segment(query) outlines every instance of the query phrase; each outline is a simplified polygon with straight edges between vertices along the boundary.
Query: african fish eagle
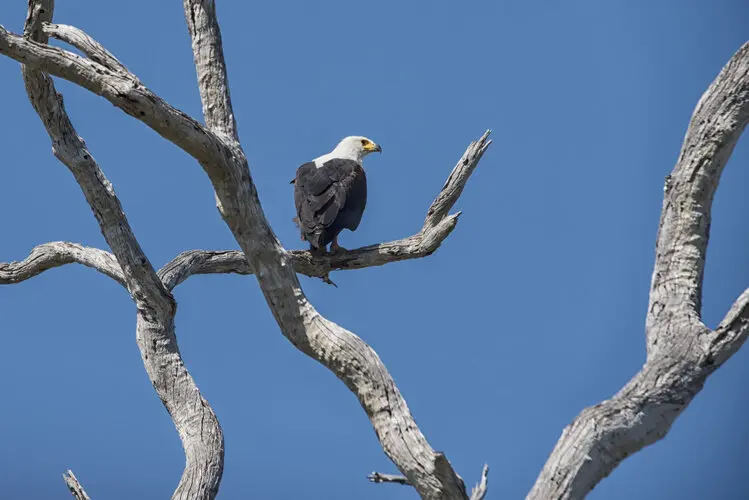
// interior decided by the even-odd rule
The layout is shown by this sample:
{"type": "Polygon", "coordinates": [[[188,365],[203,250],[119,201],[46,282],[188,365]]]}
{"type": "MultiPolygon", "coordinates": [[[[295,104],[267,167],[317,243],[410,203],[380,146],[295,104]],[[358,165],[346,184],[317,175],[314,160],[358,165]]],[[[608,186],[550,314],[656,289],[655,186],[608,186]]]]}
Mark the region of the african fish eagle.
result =
{"type": "Polygon", "coordinates": [[[310,243],[312,252],[325,253],[328,244],[332,243],[330,252],[335,253],[342,249],[338,243],[338,235],[343,229],[356,230],[361,220],[366,205],[367,193],[366,176],[362,166],[363,158],[372,152],[382,152],[381,147],[370,139],[360,136],[350,136],[341,140],[332,151],[300,166],[297,170],[295,179],[290,182],[294,184],[294,196],[297,214],[295,221],[299,227],[302,239],[310,243]]]}

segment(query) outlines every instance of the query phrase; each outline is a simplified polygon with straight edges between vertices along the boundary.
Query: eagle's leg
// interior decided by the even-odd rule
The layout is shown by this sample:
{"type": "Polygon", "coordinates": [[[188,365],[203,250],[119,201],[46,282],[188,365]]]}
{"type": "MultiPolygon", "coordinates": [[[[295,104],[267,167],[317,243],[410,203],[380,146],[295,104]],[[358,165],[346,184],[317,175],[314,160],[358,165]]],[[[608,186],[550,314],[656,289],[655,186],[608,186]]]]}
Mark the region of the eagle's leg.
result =
{"type": "Polygon", "coordinates": [[[336,235],[333,239],[331,246],[331,253],[336,254],[336,253],[343,252],[347,251],[347,250],[339,245],[338,240],[338,235],[336,235]]]}
{"type": "Polygon", "coordinates": [[[319,248],[315,247],[314,245],[310,244],[310,253],[314,256],[323,256],[327,253],[325,247],[319,248]]]}

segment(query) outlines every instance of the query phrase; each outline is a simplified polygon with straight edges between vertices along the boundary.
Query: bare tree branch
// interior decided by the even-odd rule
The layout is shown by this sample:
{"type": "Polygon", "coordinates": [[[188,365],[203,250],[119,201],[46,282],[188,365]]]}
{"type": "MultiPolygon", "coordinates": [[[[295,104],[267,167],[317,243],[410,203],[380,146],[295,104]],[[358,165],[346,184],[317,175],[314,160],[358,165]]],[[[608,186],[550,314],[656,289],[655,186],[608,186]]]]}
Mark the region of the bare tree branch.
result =
{"type": "MultiPolygon", "coordinates": [[[[473,146],[475,159],[457,167],[429,211],[422,230],[410,238],[315,260],[305,252],[286,252],[274,234],[260,205],[244,152],[238,142],[214,1],[208,0],[182,0],[191,37],[206,127],[175,109],[147,89],[99,44],[76,28],[50,25],[53,0],[32,0],[23,38],[0,29],[0,52],[24,64],[24,77],[29,97],[51,136],[55,153],[71,170],[82,188],[119,263],[123,280],[138,307],[138,341],[150,377],[175,421],[186,450],[187,466],[175,498],[214,498],[223,465],[223,442],[217,421],[184,368],[174,336],[174,303],[169,290],[192,274],[203,272],[253,272],[283,334],[300,350],[327,367],[349,387],[367,413],[386,453],[405,476],[372,475],[380,481],[413,485],[424,499],[468,499],[462,479],[455,473],[445,455],[432,449],[415,423],[402,396],[376,353],[361,338],[321,316],[304,296],[296,272],[327,278],[329,270],[363,267],[427,255],[435,250],[454,227],[459,214],[447,215],[488,144],[485,136],[473,146]],[[111,187],[73,129],[50,79],[39,71],[61,77],[101,95],[196,158],[213,183],[219,210],[243,252],[190,252],[177,257],[157,275],[137,244],[111,187]],[[191,412],[173,393],[189,391],[214,424],[207,445],[190,440],[191,412]],[[50,32],[81,49],[90,59],[45,45],[50,32]],[[201,470],[197,496],[182,488],[188,471],[201,470]],[[174,383],[173,374],[158,371],[165,366],[176,371],[180,390],[170,394],[165,382],[174,383]]],[[[674,170],[667,179],[646,323],[647,361],[641,370],[611,399],[586,409],[565,429],[528,497],[532,499],[580,499],[629,455],[665,436],[673,422],[701,389],[706,379],[742,345],[749,333],[749,288],[736,302],[714,332],[701,321],[701,294],[712,201],[721,173],[749,119],[749,43],[729,61],[697,105],[674,170]]],[[[16,267],[5,273],[21,277],[53,266],[29,264],[31,271],[21,271],[22,263],[7,264],[16,267]]],[[[487,466],[470,499],[483,499],[487,493],[487,466]]]]}
{"type": "Polygon", "coordinates": [[[656,254],[647,319],[648,352],[670,346],[667,337],[682,325],[690,327],[700,323],[703,273],[709,234],[712,200],[722,172],[749,118],[747,106],[747,93],[749,86],[746,75],[749,46],[745,44],[727,64],[699,101],[692,117],[677,163],[666,184],[663,206],[657,241],[656,254]],[[664,324],[670,324],[671,328],[664,328],[664,324]]]}
{"type": "MultiPolygon", "coordinates": [[[[405,476],[386,474],[377,472],[373,472],[366,478],[371,482],[379,484],[382,483],[392,483],[404,485],[412,485],[405,476]]],[[[485,497],[488,490],[488,465],[484,465],[480,480],[474,487],[471,492],[470,500],[483,500],[485,497]]]]}
{"type": "Polygon", "coordinates": [[[471,493],[470,500],[483,500],[485,497],[488,490],[488,475],[489,469],[487,464],[485,464],[482,470],[480,481],[473,488],[471,493]]]}
{"type": "MultiPolygon", "coordinates": [[[[326,278],[333,270],[349,270],[384,265],[388,263],[429,256],[438,248],[456,226],[460,212],[447,216],[448,212],[457,200],[470,176],[491,142],[488,138],[490,131],[486,131],[479,140],[471,143],[451,173],[442,189],[430,207],[423,227],[419,232],[409,237],[398,240],[322,256],[314,256],[310,251],[289,251],[287,254],[297,272],[312,277],[326,278]]],[[[193,274],[233,273],[246,275],[254,274],[243,252],[237,251],[211,251],[193,250],[182,253],[162,268],[159,274],[166,287],[171,290],[193,274]]]]}
{"type": "MultiPolygon", "coordinates": [[[[139,119],[198,160],[213,184],[220,213],[235,237],[257,279],[268,304],[284,335],[298,348],[333,371],[357,396],[373,425],[385,452],[425,499],[468,498],[462,479],[455,473],[445,455],[432,449],[418,428],[394,382],[374,351],[357,336],[321,316],[307,300],[300,286],[289,255],[283,248],[270,227],[260,205],[244,153],[237,142],[223,139],[231,128],[226,122],[232,114],[227,86],[212,87],[217,80],[225,82],[225,68],[221,53],[215,50],[220,44],[218,31],[209,27],[216,25],[214,2],[185,2],[186,16],[193,20],[192,38],[204,110],[216,110],[207,121],[207,128],[171,107],[137,82],[133,76],[116,73],[97,63],[73,54],[22,38],[0,29],[0,52],[29,66],[66,79],[104,97],[127,113],[139,119]]],[[[439,237],[441,224],[449,231],[456,218],[444,217],[459,192],[440,201],[426,221],[431,224],[442,218],[435,231],[425,233],[427,237],[439,237]]]]}
{"type": "Polygon", "coordinates": [[[411,485],[406,477],[398,475],[385,474],[377,472],[373,472],[367,477],[370,482],[377,483],[392,483],[404,485],[411,485]]]}
{"type": "Polygon", "coordinates": [[[131,75],[130,71],[113,55],[94,39],[78,28],[72,26],[44,23],[42,26],[43,33],[48,36],[65,42],[79,49],[92,60],[101,65],[115,72],[120,72],[126,75],[131,75]]]}
{"type": "Polygon", "coordinates": [[[67,473],[63,474],[63,478],[68,488],[73,496],[77,500],[90,500],[90,498],[87,494],[78,480],[71,470],[68,470],[67,473]]]}
{"type": "MultiPolygon", "coordinates": [[[[74,129],[64,108],[62,98],[56,91],[51,79],[36,69],[23,66],[23,75],[29,98],[43,122],[52,141],[54,154],[74,175],[99,223],[102,232],[123,271],[123,279],[137,307],[137,340],[146,369],[154,387],[172,418],[181,438],[186,455],[186,467],[173,498],[186,499],[212,499],[216,496],[223,469],[223,436],[215,414],[201,394],[185,367],[178,348],[174,331],[175,302],[170,292],[166,289],[137,242],[111,185],[74,129]]],[[[37,29],[52,20],[54,0],[30,0],[24,36],[46,44],[46,35],[37,29]]]]}
{"type": "Polygon", "coordinates": [[[0,263],[0,284],[13,284],[22,282],[40,274],[46,270],[72,263],[77,263],[92,268],[126,286],[121,268],[112,254],[99,249],[86,247],[78,244],[66,242],[50,242],[35,247],[23,261],[18,262],[0,263]]]}
{"type": "MultiPolygon", "coordinates": [[[[357,336],[321,316],[305,297],[290,259],[271,229],[260,205],[244,152],[238,144],[226,144],[232,153],[228,171],[222,176],[211,175],[212,166],[201,163],[213,182],[219,210],[245,255],[256,277],[267,302],[283,333],[297,348],[330,369],[356,394],[372,423],[385,452],[411,482],[423,498],[467,498],[463,482],[453,470],[443,453],[433,451],[418,428],[394,382],[374,351],[357,336]]],[[[199,82],[204,109],[217,110],[229,106],[228,87],[206,88],[215,80],[204,76],[210,73],[225,82],[225,66],[221,53],[215,49],[221,44],[217,30],[193,30],[191,34],[199,82]]],[[[217,26],[214,3],[210,0],[184,2],[187,18],[193,18],[193,26],[217,26]]],[[[221,132],[226,122],[207,118],[208,127],[215,132],[221,132]]],[[[227,107],[220,115],[225,117],[233,114],[227,107]]]]}
{"type": "MultiPolygon", "coordinates": [[[[161,316],[170,316],[175,307],[171,294],[166,290],[148,261],[133,234],[111,184],[106,178],[83,141],[77,134],[64,108],[62,96],[57,94],[52,80],[38,70],[22,65],[24,81],[31,103],[41,118],[52,141],[54,154],[71,171],[82,190],[98,221],[103,234],[124,272],[124,279],[139,309],[152,309],[161,316]]],[[[29,12],[24,33],[26,37],[39,39],[42,43],[46,42],[46,35],[32,30],[40,24],[35,21],[35,16],[43,17],[45,22],[51,18],[54,5],[52,0],[29,0],[29,12]]]]}
{"type": "Polygon", "coordinates": [[[451,173],[445,183],[441,191],[430,207],[427,214],[422,232],[426,232],[431,228],[435,228],[445,220],[449,211],[454,205],[462,193],[464,187],[473,171],[477,166],[479,161],[492,142],[488,137],[492,131],[488,130],[476,141],[472,142],[451,173]]]}
{"type": "Polygon", "coordinates": [[[98,63],[70,52],[46,45],[46,35],[40,32],[39,36],[27,38],[12,34],[0,26],[0,52],[30,68],[63,78],[103,97],[126,113],[138,119],[198,160],[214,166],[219,172],[211,172],[217,175],[226,170],[221,168],[226,159],[221,156],[229,154],[220,139],[198,122],[170,105],[141,84],[134,75],[115,72],[98,63]],[[44,36],[45,40],[41,40],[40,36],[44,36]]]}
{"type": "Polygon", "coordinates": [[[749,289],[746,289],[732,306],[724,318],[715,330],[714,335],[710,335],[703,338],[703,350],[709,354],[706,362],[720,366],[736,352],[743,344],[749,333],[749,289]]]}
{"type": "Polygon", "coordinates": [[[231,100],[220,29],[217,19],[214,0],[183,0],[185,16],[192,42],[194,59],[198,78],[204,117],[207,127],[211,130],[231,138],[234,142],[238,142],[238,133],[231,100]]]}
{"type": "Polygon", "coordinates": [[[675,420],[703,387],[705,380],[743,344],[749,331],[749,290],[744,292],[715,331],[705,327],[700,316],[702,280],[709,233],[712,201],[721,173],[749,119],[749,42],[733,56],[701,98],[693,114],[678,161],[666,183],[646,325],[647,341],[647,360],[641,371],[611,399],[586,409],[565,429],[529,495],[528,499],[581,499],[628,456],[664,437],[675,420]]]}

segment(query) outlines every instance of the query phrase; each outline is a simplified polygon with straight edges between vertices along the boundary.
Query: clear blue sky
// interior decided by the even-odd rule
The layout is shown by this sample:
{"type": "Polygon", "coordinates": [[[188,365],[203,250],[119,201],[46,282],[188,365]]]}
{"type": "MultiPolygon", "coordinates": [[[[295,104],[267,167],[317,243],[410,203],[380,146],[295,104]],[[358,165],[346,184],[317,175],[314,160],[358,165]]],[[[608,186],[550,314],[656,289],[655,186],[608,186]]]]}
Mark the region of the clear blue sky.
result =
{"type": "MultiPolygon", "coordinates": [[[[364,134],[384,145],[384,154],[367,159],[371,199],[359,231],[342,235],[342,245],[352,247],[410,235],[421,226],[426,209],[467,144],[491,127],[495,141],[455,208],[465,211],[456,230],[433,257],[361,271],[334,273],[338,289],[304,278],[303,287],[319,311],[368,340],[390,369],[424,433],[472,486],[485,461],[491,466],[491,498],[524,498],[564,427],[585,407],[613,395],[644,363],[644,320],[664,178],[673,167],[694,105],[723,65],[747,38],[747,7],[742,1],[490,1],[352,2],[350,1],[220,2],[219,8],[236,116],[266,214],[286,248],[302,248],[294,227],[291,179],[297,165],[330,149],[343,135],[364,134]]],[[[61,472],[72,467],[94,499],[168,499],[179,478],[184,460],[178,436],[147,378],[135,343],[135,310],[123,288],[89,269],[69,266],[0,290],[3,347],[0,351],[0,490],[5,498],[66,498],[61,472]]],[[[221,420],[227,441],[221,498],[416,499],[409,487],[369,484],[364,477],[373,470],[394,472],[357,401],[332,374],[295,350],[281,335],[251,276],[194,277],[177,289],[177,332],[187,365],[221,420]]],[[[71,116],[119,194],[136,234],[153,263],[159,267],[182,250],[237,248],[216,210],[209,182],[196,163],[141,124],[96,97],[60,81],[71,116]]],[[[749,348],[744,348],[711,378],[665,440],[628,459],[589,496],[594,499],[748,499],[746,465],[749,461],[749,348]]],[[[68,171],[52,157],[49,140],[26,99],[17,63],[0,58],[2,176],[0,261],[22,259],[35,244],[62,239],[105,248],[96,222],[68,171]]],[[[89,0],[58,0],[55,20],[87,29],[168,102],[198,117],[200,107],[181,2],[132,1],[125,7],[89,0]]],[[[716,200],[705,282],[704,319],[713,327],[749,281],[748,141],[742,140],[726,170],[716,200]]],[[[25,1],[0,2],[0,24],[19,33],[25,14],[25,1]]]]}

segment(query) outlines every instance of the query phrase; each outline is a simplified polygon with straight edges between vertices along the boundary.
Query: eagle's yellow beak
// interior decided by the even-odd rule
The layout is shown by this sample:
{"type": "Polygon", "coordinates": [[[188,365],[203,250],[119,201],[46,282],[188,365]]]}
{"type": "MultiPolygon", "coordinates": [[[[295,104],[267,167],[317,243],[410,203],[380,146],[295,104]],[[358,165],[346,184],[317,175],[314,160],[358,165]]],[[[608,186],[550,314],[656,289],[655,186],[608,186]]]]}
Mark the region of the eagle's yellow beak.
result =
{"type": "Polygon", "coordinates": [[[365,150],[371,152],[382,152],[382,150],[381,146],[372,142],[368,142],[364,147],[365,150]]]}

